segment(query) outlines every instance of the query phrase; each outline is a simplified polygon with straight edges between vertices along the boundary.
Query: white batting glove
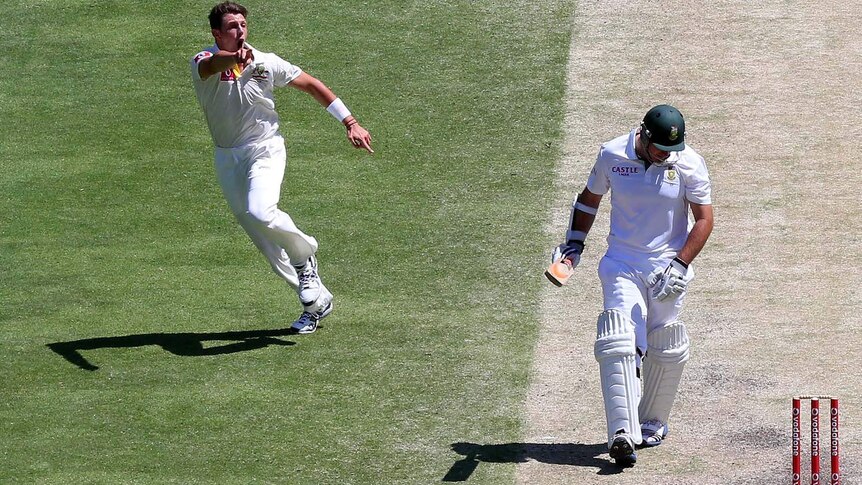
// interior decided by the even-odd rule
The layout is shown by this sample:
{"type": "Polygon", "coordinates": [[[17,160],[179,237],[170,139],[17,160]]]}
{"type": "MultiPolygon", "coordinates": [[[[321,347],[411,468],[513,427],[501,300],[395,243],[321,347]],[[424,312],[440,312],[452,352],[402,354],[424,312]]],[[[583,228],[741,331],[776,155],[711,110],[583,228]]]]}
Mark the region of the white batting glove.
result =
{"type": "Polygon", "coordinates": [[[551,263],[564,259],[571,261],[571,267],[574,268],[579,264],[581,255],[583,251],[584,247],[583,243],[576,241],[566,241],[568,242],[558,245],[552,252],[551,259],[551,263]]]}
{"type": "Polygon", "coordinates": [[[674,258],[664,270],[658,268],[651,273],[648,279],[647,284],[652,288],[652,297],[659,301],[663,301],[670,297],[680,295],[685,291],[687,283],[684,278],[687,271],[687,266],[683,261],[678,258],[674,258]]]}

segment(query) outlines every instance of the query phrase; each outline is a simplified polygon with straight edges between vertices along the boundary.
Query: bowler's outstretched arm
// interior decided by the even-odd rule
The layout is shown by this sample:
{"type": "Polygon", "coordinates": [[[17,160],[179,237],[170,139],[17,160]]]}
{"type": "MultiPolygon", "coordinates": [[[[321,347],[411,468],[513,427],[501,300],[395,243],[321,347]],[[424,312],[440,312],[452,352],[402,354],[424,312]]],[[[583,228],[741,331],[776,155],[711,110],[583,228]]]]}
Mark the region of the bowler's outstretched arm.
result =
{"type": "MultiPolygon", "coordinates": [[[[304,72],[295,79],[291,81],[289,85],[311,95],[319,103],[328,109],[338,97],[324,84],[318,79],[304,72]]],[[[364,148],[370,153],[374,152],[370,145],[371,137],[369,133],[358,122],[351,113],[341,120],[341,121],[347,129],[347,135],[352,144],[357,148],[364,148]]]]}

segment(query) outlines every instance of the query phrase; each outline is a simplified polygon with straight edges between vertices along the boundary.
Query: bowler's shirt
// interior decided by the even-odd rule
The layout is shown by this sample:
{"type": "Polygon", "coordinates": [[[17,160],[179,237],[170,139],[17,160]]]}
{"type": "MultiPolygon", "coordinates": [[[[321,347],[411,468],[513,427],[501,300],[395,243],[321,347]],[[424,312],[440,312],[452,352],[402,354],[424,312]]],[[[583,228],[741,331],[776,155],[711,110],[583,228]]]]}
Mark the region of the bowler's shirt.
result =
{"type": "Polygon", "coordinates": [[[198,101],[203,111],[214,142],[217,147],[230,148],[267,140],[278,133],[279,126],[272,88],[285,86],[301,74],[302,70],[274,54],[261,52],[252,48],[254,59],[241,73],[238,68],[212,75],[206,79],[201,79],[198,67],[199,63],[220,50],[216,45],[197,53],[191,60],[191,74],[198,101]]]}
{"type": "Polygon", "coordinates": [[[642,254],[650,258],[667,258],[675,256],[683,246],[693,223],[689,218],[689,203],[711,205],[711,188],[708,171],[704,159],[686,144],[683,151],[671,152],[669,161],[674,162],[672,166],[646,165],[635,153],[636,130],[632,130],[628,135],[623,135],[602,145],[586,186],[590,192],[601,195],[611,192],[610,232],[608,238],[608,254],[621,256],[642,254]]]}

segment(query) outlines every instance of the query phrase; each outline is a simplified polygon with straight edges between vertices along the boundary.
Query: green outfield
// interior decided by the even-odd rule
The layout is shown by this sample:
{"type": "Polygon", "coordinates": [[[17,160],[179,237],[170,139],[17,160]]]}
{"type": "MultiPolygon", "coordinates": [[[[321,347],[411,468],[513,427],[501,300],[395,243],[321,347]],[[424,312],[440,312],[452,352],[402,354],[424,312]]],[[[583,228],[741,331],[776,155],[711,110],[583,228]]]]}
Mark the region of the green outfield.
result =
{"type": "Polygon", "coordinates": [[[188,58],[212,42],[206,18],[211,2],[23,0],[5,8],[2,47],[8,72],[0,81],[0,279],[0,354],[4,368],[0,382],[0,483],[429,483],[453,479],[492,484],[512,482],[514,463],[481,463],[474,469],[458,468],[465,445],[519,442],[537,323],[545,248],[544,230],[555,161],[560,157],[565,70],[574,4],[572,0],[447,2],[249,1],[250,44],[277,53],[329,84],[373,135],[375,156],[351,149],[339,124],[308,96],[290,88],[277,94],[289,156],[281,207],[319,241],[320,273],[335,295],[335,311],[312,336],[288,335],[287,329],[300,310],[294,294],[273,273],[229,213],[213,173],[211,142],[190,82],[188,58]]]}

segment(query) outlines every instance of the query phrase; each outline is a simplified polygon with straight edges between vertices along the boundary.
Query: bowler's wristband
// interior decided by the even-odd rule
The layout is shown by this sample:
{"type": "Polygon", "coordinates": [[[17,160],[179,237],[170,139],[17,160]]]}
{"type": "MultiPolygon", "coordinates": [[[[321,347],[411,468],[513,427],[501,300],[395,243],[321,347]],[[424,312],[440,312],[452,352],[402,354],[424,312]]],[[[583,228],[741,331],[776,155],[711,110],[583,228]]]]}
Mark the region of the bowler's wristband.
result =
{"type": "Polygon", "coordinates": [[[331,102],[330,105],[326,108],[328,112],[340,122],[352,114],[345,105],[340,99],[341,98],[337,98],[331,102]]]}

